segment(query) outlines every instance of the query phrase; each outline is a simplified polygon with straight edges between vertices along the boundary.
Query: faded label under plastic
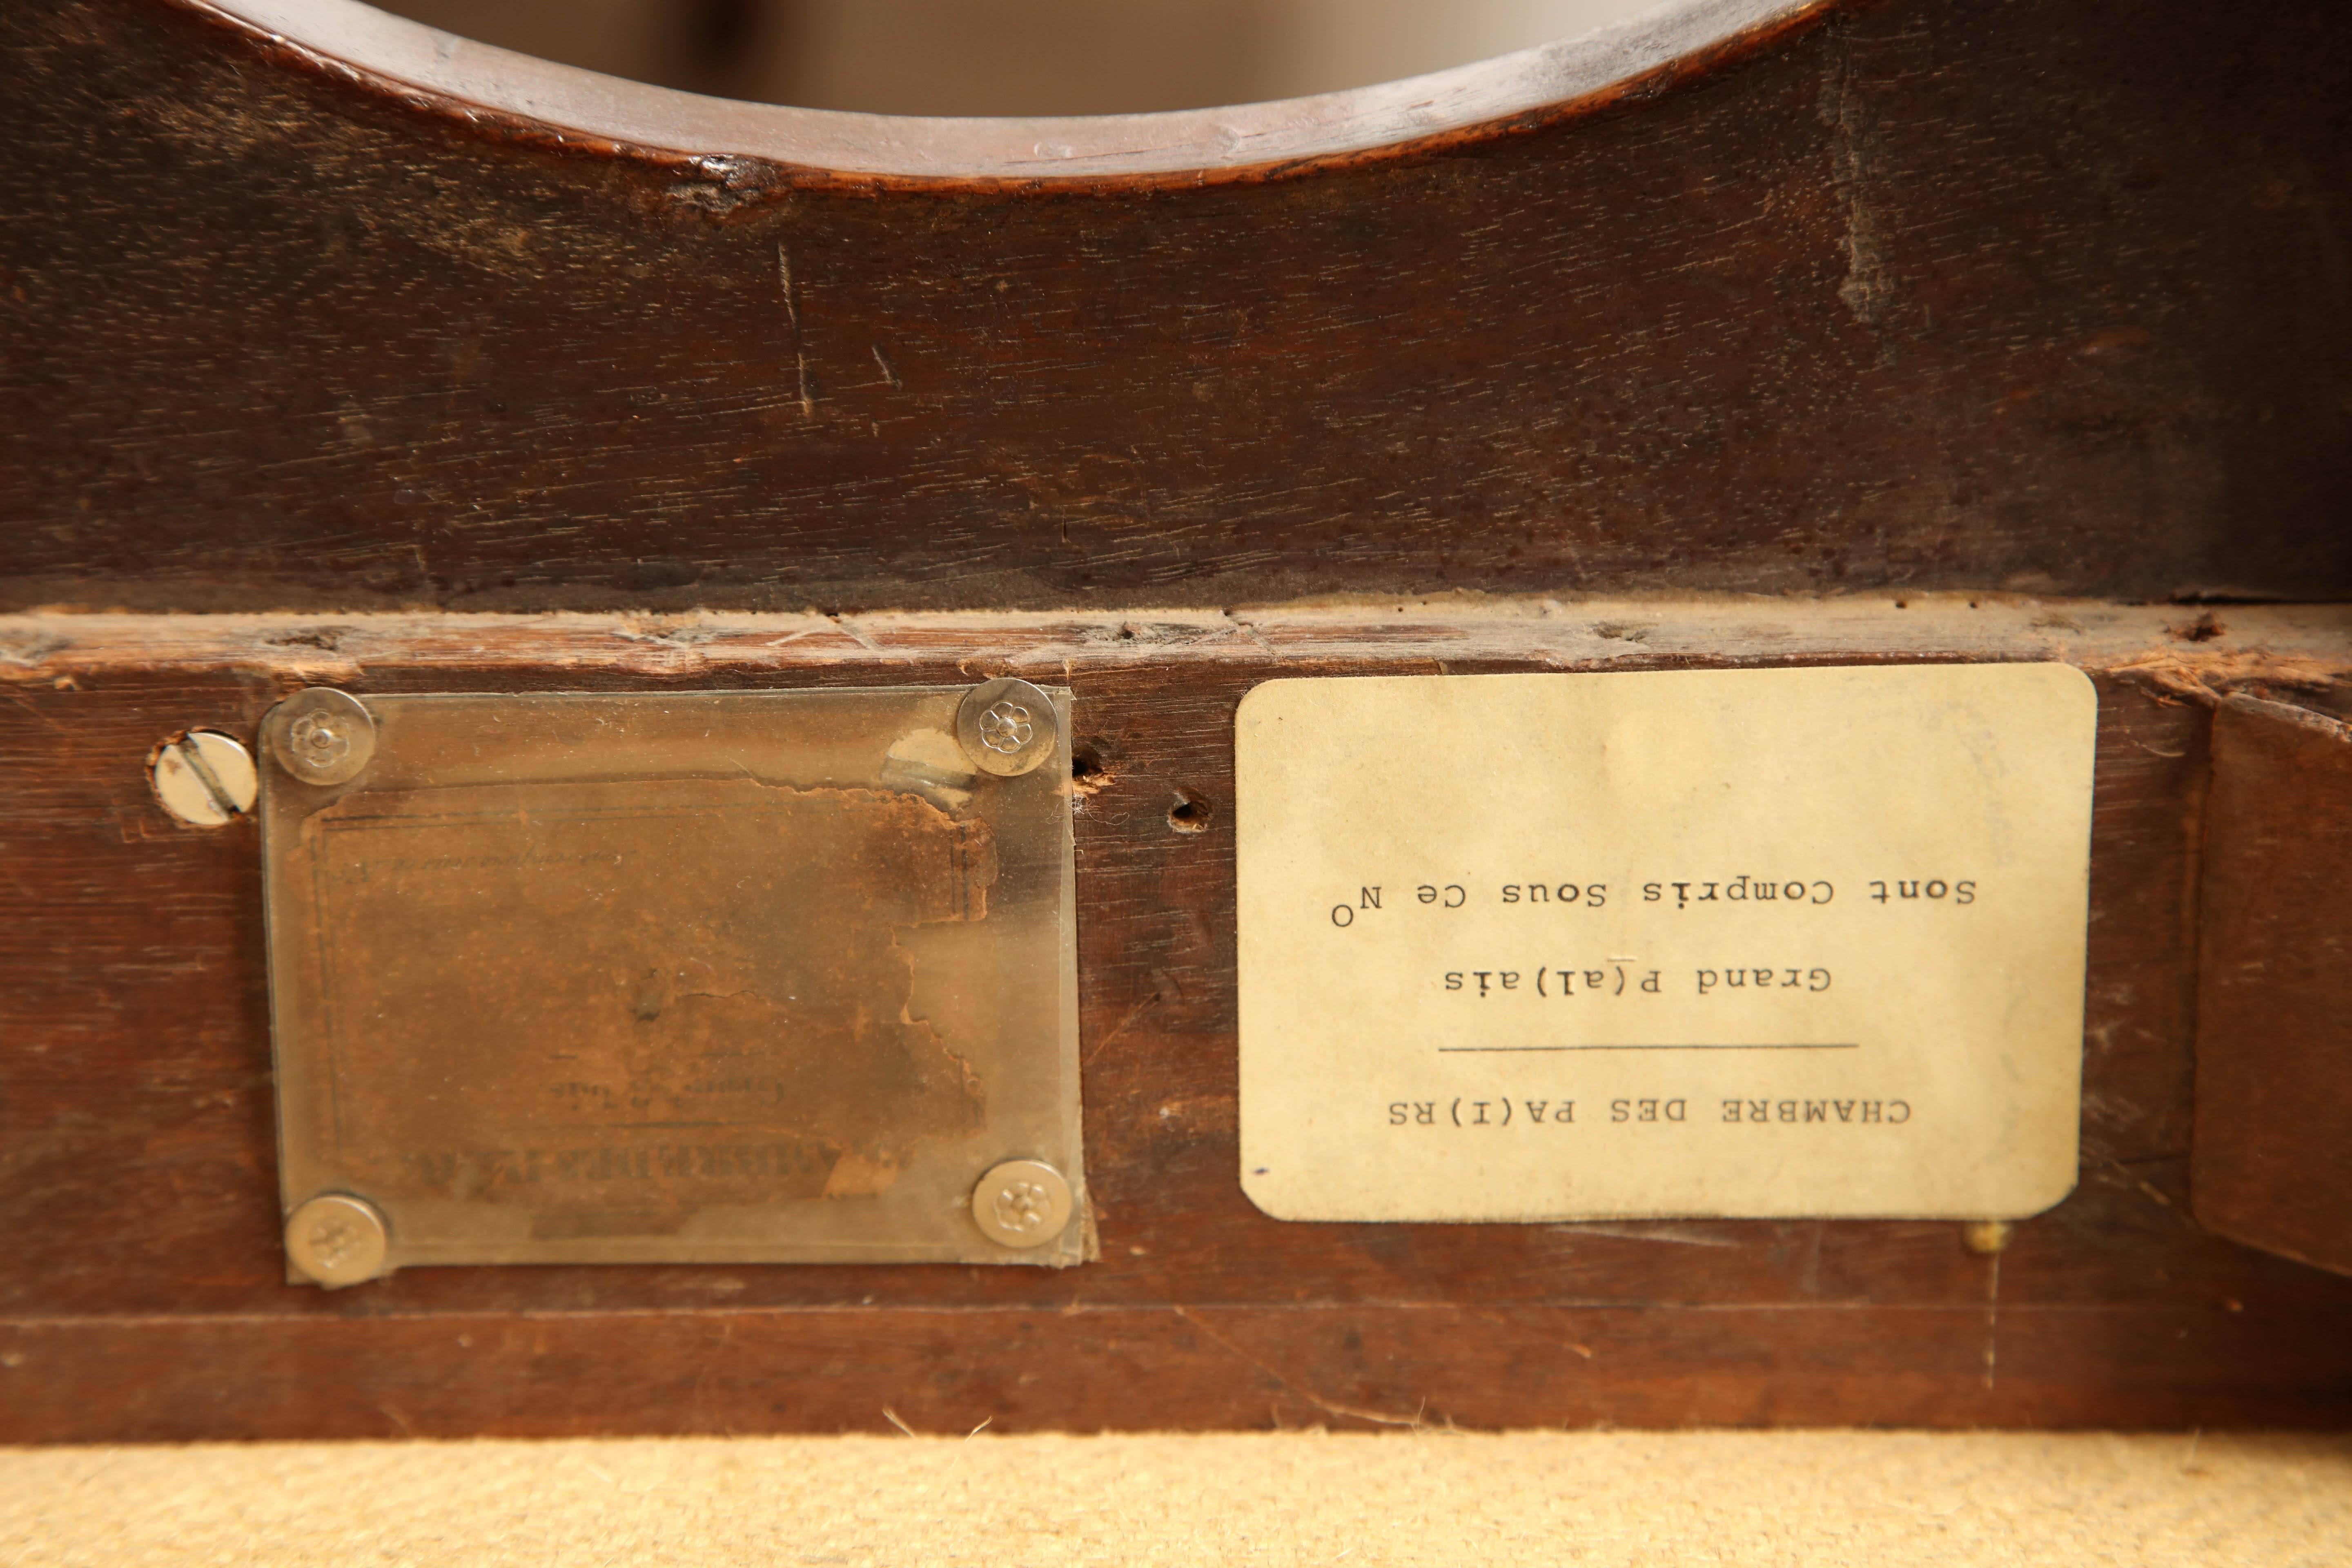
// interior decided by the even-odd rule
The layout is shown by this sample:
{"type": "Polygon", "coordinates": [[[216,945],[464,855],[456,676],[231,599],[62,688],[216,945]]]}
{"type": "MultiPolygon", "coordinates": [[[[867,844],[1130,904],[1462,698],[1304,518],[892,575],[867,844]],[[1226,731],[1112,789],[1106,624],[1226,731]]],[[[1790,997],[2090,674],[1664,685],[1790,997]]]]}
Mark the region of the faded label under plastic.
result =
{"type": "Polygon", "coordinates": [[[2053,664],[1271,680],[1247,694],[1236,721],[1241,1139],[1244,1191],[1267,1214],[1297,1220],[1496,1221],[1656,1216],[2018,1216],[2054,1205],[2075,1182],[2095,693],[2082,672],[2053,664]]]}

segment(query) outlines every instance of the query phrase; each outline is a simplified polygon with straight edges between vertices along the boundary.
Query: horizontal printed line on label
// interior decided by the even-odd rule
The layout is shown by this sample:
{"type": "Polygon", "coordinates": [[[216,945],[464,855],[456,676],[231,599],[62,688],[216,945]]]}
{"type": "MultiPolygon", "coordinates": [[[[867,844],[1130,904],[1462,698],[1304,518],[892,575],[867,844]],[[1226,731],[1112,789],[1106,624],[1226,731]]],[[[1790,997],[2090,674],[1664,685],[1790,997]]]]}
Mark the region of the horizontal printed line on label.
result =
{"type": "Polygon", "coordinates": [[[1774,1043],[1754,1044],[1721,1043],[1667,1044],[1587,1044],[1486,1047],[1436,1047],[1440,1054],[1503,1053],[1538,1053],[1583,1051],[1786,1050],[1836,1050],[1859,1048],[1857,1042],[1837,1043],[1774,1043]]]}

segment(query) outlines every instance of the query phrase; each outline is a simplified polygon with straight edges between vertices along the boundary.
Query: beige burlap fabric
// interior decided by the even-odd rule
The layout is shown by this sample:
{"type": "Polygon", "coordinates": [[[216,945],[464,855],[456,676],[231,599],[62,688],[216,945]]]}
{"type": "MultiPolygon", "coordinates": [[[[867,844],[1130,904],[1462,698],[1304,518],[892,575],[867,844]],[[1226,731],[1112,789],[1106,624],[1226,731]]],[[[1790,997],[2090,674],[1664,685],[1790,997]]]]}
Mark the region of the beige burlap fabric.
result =
{"type": "Polygon", "coordinates": [[[1452,1434],[749,1439],[226,1446],[0,1450],[0,1565],[152,1564],[770,1564],[861,1568],[867,1564],[1803,1564],[1810,1568],[2230,1565],[2352,1564],[2352,1439],[2290,1437],[1840,1434],[1452,1434]]]}

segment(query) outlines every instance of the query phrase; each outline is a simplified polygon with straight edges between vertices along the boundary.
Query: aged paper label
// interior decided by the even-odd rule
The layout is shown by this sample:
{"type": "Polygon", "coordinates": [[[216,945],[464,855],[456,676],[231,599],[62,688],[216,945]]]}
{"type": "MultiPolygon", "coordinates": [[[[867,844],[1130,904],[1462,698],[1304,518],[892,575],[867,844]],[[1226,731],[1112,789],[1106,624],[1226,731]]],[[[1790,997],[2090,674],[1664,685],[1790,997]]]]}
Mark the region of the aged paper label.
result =
{"type": "Polygon", "coordinates": [[[2095,693],[2082,672],[2053,664],[1271,680],[1247,694],[1236,720],[1241,1133],[1244,1188],[1262,1210],[1286,1219],[1457,1221],[1667,1216],[2022,1216],[2057,1203],[2075,1182],[2095,693]]]}

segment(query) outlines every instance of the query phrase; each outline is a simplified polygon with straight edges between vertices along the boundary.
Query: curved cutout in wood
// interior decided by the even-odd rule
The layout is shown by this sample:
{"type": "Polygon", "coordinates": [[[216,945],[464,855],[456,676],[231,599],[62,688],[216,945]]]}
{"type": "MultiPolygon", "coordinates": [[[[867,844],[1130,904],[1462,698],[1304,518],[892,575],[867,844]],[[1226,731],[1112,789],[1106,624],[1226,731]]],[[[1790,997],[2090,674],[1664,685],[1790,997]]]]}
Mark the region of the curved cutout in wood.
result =
{"type": "Polygon", "coordinates": [[[1067,118],[922,118],[793,108],[705,97],[591,72],[448,35],[352,0],[173,0],[247,33],[268,47],[315,68],[443,112],[533,132],[589,150],[680,162],[744,160],[790,170],[793,184],[1059,184],[1110,188],[1267,178],[1327,165],[1503,135],[1654,92],[1783,37],[1829,9],[1837,0],[1671,0],[1647,14],[1590,34],[1412,78],[1304,98],[1204,110],[1067,118]]]}

